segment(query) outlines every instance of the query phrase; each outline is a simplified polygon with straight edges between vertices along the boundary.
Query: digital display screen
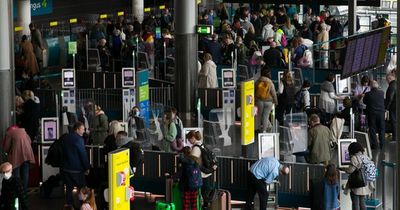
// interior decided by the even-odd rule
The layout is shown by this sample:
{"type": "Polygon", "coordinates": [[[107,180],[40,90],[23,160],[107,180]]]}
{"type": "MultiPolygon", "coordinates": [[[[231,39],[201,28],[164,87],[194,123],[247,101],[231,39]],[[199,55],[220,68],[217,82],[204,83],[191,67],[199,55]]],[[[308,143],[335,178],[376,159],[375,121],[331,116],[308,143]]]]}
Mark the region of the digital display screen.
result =
{"type": "Polygon", "coordinates": [[[345,53],[340,56],[344,56],[342,60],[342,78],[346,78],[360,73],[366,71],[383,64],[390,38],[390,27],[386,27],[378,30],[373,31],[350,37],[347,40],[346,48],[345,53]]]}
{"type": "Polygon", "coordinates": [[[74,88],[75,86],[74,70],[72,69],[64,69],[63,72],[63,88],[74,88]]]}
{"type": "Polygon", "coordinates": [[[42,125],[43,129],[44,141],[52,141],[56,140],[58,135],[57,132],[57,120],[44,120],[42,125]]]}
{"type": "Polygon", "coordinates": [[[135,83],[134,78],[135,80],[134,73],[134,69],[132,68],[124,68],[123,70],[122,68],[123,80],[123,87],[134,87],[135,85],[135,83]]]}
{"type": "Polygon", "coordinates": [[[233,70],[224,70],[223,73],[223,87],[226,88],[230,87],[234,87],[234,74],[233,70]]]}

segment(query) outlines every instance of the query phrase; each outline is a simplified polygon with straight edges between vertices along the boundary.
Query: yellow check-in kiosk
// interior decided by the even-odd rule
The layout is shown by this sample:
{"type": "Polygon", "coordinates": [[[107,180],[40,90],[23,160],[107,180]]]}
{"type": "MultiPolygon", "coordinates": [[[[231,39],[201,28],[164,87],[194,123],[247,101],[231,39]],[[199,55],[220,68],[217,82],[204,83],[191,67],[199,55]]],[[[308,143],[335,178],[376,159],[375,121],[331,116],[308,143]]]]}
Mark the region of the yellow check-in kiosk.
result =
{"type": "Polygon", "coordinates": [[[112,152],[108,153],[108,164],[109,168],[108,172],[109,178],[108,183],[109,191],[108,189],[109,207],[110,210],[121,210],[130,209],[130,199],[131,195],[130,184],[130,174],[129,153],[129,149],[119,149],[112,152]]]}

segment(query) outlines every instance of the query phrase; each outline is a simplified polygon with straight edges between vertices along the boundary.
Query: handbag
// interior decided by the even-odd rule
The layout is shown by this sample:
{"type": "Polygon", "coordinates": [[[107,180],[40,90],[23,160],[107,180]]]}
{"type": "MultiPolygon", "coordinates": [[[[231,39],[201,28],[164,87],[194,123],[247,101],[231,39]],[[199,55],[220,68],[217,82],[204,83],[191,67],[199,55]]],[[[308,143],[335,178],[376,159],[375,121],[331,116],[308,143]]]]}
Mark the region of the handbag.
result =
{"type": "Polygon", "coordinates": [[[178,138],[174,140],[169,144],[171,145],[171,149],[174,151],[177,151],[178,152],[182,150],[184,146],[182,139],[178,138]]]}
{"type": "Polygon", "coordinates": [[[360,168],[359,170],[358,168],[350,174],[348,181],[349,188],[352,189],[363,187],[367,186],[366,185],[366,182],[364,181],[364,177],[362,172],[360,168]]]}

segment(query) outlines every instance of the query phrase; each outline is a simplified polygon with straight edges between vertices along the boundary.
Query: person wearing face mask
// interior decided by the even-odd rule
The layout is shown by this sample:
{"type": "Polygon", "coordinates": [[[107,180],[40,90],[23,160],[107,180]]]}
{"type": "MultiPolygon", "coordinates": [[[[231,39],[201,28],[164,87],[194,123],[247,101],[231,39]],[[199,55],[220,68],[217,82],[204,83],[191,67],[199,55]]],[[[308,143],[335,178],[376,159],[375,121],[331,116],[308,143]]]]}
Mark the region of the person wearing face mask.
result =
{"type": "Polygon", "coordinates": [[[28,205],[25,192],[21,181],[18,177],[12,176],[12,164],[8,162],[6,162],[0,165],[0,173],[3,178],[0,199],[0,209],[3,210],[16,210],[15,204],[17,198],[18,200],[18,206],[19,206],[18,210],[26,210],[28,209],[28,205]]]}
{"type": "Polygon", "coordinates": [[[137,127],[135,118],[141,117],[140,116],[140,110],[138,106],[134,106],[129,113],[129,116],[127,121],[128,123],[129,132],[129,136],[134,137],[132,138],[137,139],[137,137],[136,133],[137,127]]]}

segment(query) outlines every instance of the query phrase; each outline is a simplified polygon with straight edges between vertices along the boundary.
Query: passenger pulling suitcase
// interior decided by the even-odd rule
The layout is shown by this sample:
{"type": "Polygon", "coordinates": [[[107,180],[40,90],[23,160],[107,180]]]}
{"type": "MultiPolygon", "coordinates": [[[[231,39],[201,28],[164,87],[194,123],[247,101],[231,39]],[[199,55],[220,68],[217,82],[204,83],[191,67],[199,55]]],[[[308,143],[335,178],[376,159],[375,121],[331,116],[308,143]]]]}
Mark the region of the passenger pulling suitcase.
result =
{"type": "Polygon", "coordinates": [[[231,210],[231,196],[230,192],[226,190],[218,189],[217,195],[217,199],[213,201],[212,200],[211,206],[211,210],[231,210]]]}
{"type": "Polygon", "coordinates": [[[156,210],[175,210],[175,205],[172,203],[166,203],[158,201],[156,203],[156,210]]]}

